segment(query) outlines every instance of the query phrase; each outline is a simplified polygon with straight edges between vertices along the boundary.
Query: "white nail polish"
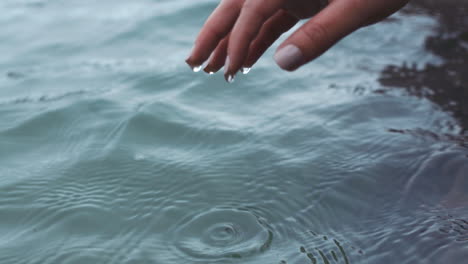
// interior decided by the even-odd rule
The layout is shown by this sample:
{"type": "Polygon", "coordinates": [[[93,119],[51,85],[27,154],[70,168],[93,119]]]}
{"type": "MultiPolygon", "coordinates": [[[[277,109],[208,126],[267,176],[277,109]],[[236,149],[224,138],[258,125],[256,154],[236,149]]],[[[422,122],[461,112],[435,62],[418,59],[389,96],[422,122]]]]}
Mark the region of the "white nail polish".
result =
{"type": "Polygon", "coordinates": [[[249,67],[242,67],[241,70],[242,74],[248,74],[250,72],[251,68],[249,67]]]}
{"type": "Polygon", "coordinates": [[[306,62],[305,61],[304,57],[301,51],[297,46],[290,44],[286,46],[277,51],[275,55],[274,54],[274,58],[276,62],[282,69],[289,70],[293,70],[301,65],[306,62]]]}

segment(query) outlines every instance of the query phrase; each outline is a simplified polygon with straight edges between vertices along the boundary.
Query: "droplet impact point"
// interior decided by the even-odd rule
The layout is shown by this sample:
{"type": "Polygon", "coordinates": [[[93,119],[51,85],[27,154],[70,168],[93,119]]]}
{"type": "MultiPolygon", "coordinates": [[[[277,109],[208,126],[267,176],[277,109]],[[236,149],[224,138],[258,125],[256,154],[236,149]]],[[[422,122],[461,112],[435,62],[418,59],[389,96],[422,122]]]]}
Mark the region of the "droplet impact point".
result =
{"type": "Polygon", "coordinates": [[[273,232],[265,225],[259,221],[257,216],[248,211],[226,208],[215,208],[186,218],[175,226],[167,240],[173,249],[183,254],[194,262],[207,263],[224,263],[222,260],[228,261],[234,258],[241,258],[258,254],[269,248],[273,239],[273,232]]]}

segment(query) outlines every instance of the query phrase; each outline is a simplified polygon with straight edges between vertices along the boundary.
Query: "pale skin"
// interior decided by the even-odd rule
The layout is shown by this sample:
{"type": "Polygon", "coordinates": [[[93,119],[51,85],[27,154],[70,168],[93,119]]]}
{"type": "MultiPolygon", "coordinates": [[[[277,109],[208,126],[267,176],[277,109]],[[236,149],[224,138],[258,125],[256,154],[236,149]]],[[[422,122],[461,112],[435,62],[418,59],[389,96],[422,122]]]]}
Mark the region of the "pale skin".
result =
{"type": "Polygon", "coordinates": [[[274,58],[277,64],[284,70],[293,71],[321,55],[341,39],[360,28],[378,22],[402,8],[410,0],[329,0],[327,5],[323,5],[328,1],[320,0],[222,0],[218,6],[208,18],[196,39],[193,50],[186,61],[191,67],[197,67],[207,62],[204,72],[213,73],[218,71],[224,66],[226,80],[231,80],[237,72],[243,69],[252,67],[270,46],[285,32],[292,28],[300,19],[308,19],[308,21],[289,36],[277,49],[274,58]]]}

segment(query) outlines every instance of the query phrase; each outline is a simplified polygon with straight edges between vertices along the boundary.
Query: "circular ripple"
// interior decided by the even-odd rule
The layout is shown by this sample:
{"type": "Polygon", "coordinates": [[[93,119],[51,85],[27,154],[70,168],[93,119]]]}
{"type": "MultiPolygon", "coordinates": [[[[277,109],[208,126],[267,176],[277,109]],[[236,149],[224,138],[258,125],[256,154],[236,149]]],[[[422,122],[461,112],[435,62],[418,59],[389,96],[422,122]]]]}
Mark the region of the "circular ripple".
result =
{"type": "Polygon", "coordinates": [[[206,259],[237,258],[241,258],[265,251],[270,245],[273,238],[273,234],[261,219],[248,211],[233,209],[219,209],[219,208],[203,212],[197,215],[189,217],[180,223],[173,234],[172,245],[179,251],[187,256],[201,260],[206,259]]]}

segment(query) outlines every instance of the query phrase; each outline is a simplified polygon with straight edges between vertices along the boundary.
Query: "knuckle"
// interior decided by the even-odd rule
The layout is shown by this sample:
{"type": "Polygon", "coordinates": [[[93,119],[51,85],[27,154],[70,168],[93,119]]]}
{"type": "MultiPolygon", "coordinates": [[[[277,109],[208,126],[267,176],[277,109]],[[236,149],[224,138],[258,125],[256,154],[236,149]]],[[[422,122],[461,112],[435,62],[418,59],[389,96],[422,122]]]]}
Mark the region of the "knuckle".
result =
{"type": "Polygon", "coordinates": [[[330,41],[328,30],[322,25],[320,23],[314,22],[315,23],[311,23],[306,26],[302,27],[299,29],[302,34],[308,41],[312,43],[320,41],[321,42],[326,41],[330,41]]]}
{"type": "Polygon", "coordinates": [[[243,7],[243,11],[246,12],[250,12],[252,15],[257,17],[261,19],[261,20],[265,20],[268,18],[264,8],[261,7],[263,6],[256,1],[246,1],[243,7]]]}
{"type": "Polygon", "coordinates": [[[374,5],[375,0],[351,0],[349,3],[353,9],[354,10],[359,10],[360,12],[360,13],[367,8],[374,5]]]}

